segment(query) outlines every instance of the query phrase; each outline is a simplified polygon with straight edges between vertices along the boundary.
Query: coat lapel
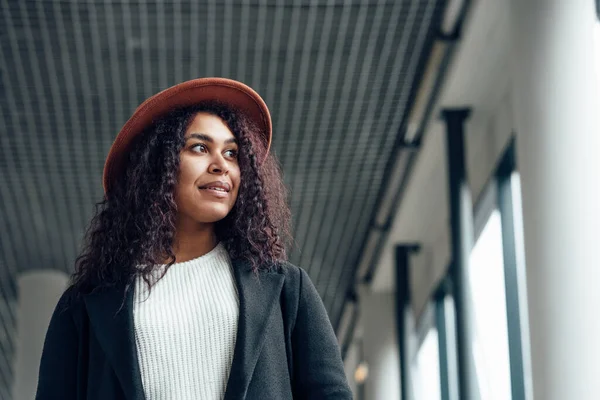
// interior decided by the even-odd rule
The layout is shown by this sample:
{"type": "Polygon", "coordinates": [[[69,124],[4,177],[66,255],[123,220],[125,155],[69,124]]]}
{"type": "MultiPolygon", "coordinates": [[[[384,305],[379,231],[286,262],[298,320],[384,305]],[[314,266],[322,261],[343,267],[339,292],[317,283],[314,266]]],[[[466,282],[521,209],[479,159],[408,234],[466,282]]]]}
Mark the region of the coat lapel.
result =
{"type": "Polygon", "coordinates": [[[127,399],[134,400],[143,400],[144,396],[135,342],[133,322],[133,285],[127,291],[125,304],[121,307],[125,290],[124,286],[97,293],[85,295],[85,302],[92,327],[100,345],[104,351],[118,378],[127,399]]]}
{"type": "Polygon", "coordinates": [[[242,261],[232,260],[234,273],[239,294],[240,308],[237,337],[231,369],[224,400],[244,399],[266,336],[265,332],[272,314],[279,304],[280,294],[284,280],[284,276],[275,272],[262,272],[258,274],[254,274],[248,264],[242,261]]]}

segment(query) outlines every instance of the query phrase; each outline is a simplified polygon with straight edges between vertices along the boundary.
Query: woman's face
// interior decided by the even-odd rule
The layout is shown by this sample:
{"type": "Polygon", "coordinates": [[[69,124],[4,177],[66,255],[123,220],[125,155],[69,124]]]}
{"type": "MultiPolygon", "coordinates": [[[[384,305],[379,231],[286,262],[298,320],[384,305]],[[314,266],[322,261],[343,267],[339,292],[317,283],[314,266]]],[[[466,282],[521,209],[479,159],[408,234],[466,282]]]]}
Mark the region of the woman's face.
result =
{"type": "Polygon", "coordinates": [[[180,154],[180,167],[177,184],[175,190],[175,200],[178,210],[178,220],[194,223],[214,223],[226,217],[233,207],[236,201],[240,184],[240,169],[238,163],[238,144],[232,132],[222,119],[214,115],[204,112],[200,112],[194,117],[185,134],[185,145],[180,154]]]}

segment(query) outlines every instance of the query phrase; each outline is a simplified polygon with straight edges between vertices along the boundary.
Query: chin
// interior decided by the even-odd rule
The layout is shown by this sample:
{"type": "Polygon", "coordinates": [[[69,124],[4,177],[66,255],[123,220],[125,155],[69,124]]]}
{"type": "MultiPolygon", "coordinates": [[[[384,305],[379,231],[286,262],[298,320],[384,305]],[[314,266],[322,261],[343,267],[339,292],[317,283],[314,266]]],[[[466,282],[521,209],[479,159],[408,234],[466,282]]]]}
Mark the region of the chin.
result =
{"type": "Polygon", "coordinates": [[[223,219],[228,215],[231,210],[227,207],[212,207],[199,211],[196,215],[196,221],[204,223],[212,223],[217,222],[223,219]]]}
{"type": "Polygon", "coordinates": [[[204,216],[203,218],[199,218],[196,220],[198,223],[209,224],[213,224],[218,222],[222,220],[227,216],[225,215],[221,216],[208,217],[204,216]]]}

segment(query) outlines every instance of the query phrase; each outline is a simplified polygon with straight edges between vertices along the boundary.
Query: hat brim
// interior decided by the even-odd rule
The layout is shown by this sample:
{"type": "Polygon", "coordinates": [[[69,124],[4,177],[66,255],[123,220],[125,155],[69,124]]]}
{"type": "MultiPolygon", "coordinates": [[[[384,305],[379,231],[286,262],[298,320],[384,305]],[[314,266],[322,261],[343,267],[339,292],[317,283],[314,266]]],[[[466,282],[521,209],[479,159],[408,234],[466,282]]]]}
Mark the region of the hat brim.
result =
{"type": "Polygon", "coordinates": [[[120,131],[110,149],[104,166],[103,179],[104,192],[107,193],[116,174],[120,173],[129,147],[137,136],[161,117],[176,109],[195,105],[203,102],[214,101],[224,104],[237,112],[241,112],[256,124],[263,136],[263,140],[266,147],[265,158],[270,148],[272,132],[272,122],[268,108],[263,99],[250,87],[240,82],[224,78],[200,78],[181,83],[164,90],[145,100],[136,110],[120,131]]]}

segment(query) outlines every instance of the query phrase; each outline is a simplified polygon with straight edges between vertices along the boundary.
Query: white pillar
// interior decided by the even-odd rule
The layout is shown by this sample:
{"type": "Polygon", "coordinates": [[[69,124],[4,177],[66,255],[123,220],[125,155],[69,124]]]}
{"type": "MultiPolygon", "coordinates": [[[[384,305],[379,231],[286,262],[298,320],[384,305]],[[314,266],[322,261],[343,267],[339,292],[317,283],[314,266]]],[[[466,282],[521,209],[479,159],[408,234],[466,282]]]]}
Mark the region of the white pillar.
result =
{"type": "Polygon", "coordinates": [[[512,0],[511,5],[512,32],[513,94],[518,161],[522,189],[533,387],[534,397],[541,400],[600,399],[600,285],[600,143],[600,101],[598,91],[600,76],[600,27],[597,22],[594,0],[512,0]]]}
{"type": "Polygon", "coordinates": [[[365,385],[365,399],[374,400],[400,400],[400,378],[399,355],[397,342],[395,306],[395,298],[394,293],[368,293],[360,292],[360,315],[364,352],[369,372],[365,385]]]}
{"type": "Polygon", "coordinates": [[[17,311],[17,323],[16,350],[14,374],[15,378],[13,390],[13,400],[33,399],[36,391],[40,360],[45,336],[51,316],[57,303],[67,284],[68,276],[63,272],[52,270],[43,271],[39,270],[22,274],[18,279],[18,285],[19,301],[17,311]]]}

